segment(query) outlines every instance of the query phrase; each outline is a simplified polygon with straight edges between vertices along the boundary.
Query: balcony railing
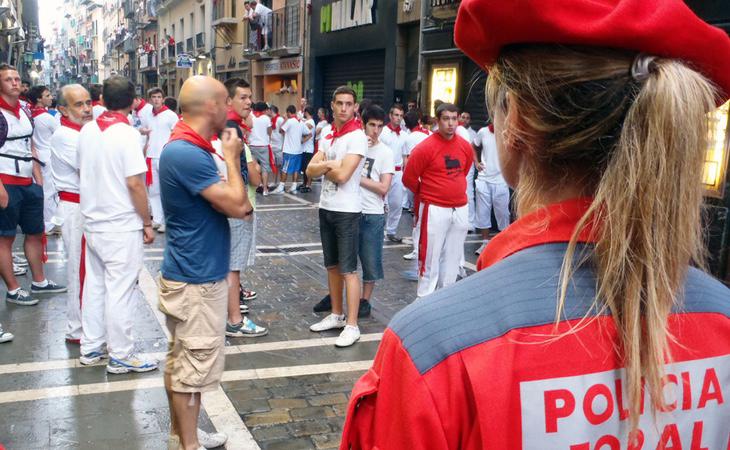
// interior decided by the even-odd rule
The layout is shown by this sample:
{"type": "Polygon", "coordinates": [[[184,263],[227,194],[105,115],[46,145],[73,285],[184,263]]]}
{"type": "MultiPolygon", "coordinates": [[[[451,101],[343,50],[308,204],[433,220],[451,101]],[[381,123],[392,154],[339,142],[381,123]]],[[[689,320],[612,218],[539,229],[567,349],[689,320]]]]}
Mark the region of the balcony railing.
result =
{"type": "Polygon", "coordinates": [[[272,49],[290,49],[297,53],[300,51],[301,43],[301,18],[299,5],[290,5],[273,12],[273,42],[269,44],[272,49]]]}
{"type": "Polygon", "coordinates": [[[201,32],[196,34],[195,39],[195,48],[201,50],[205,48],[205,32],[201,32]]]}
{"type": "Polygon", "coordinates": [[[186,45],[185,45],[187,54],[188,53],[192,53],[194,50],[193,42],[193,38],[192,37],[186,39],[186,45]]]}
{"type": "Polygon", "coordinates": [[[134,17],[135,13],[135,4],[134,0],[125,0],[121,3],[123,3],[123,9],[124,15],[127,19],[128,18],[134,17]]]}
{"type": "MultiPolygon", "coordinates": [[[[157,67],[157,57],[156,53],[146,53],[139,56],[139,69],[144,70],[153,69],[157,67]]],[[[162,53],[163,57],[164,60],[164,53],[162,53]]]]}
{"type": "Polygon", "coordinates": [[[432,7],[437,7],[446,6],[457,5],[462,1],[460,0],[430,0],[431,6],[432,7]]]}
{"type": "Polygon", "coordinates": [[[136,50],[136,48],[134,40],[132,37],[128,37],[124,40],[123,45],[123,51],[126,53],[134,53],[136,50]]]}

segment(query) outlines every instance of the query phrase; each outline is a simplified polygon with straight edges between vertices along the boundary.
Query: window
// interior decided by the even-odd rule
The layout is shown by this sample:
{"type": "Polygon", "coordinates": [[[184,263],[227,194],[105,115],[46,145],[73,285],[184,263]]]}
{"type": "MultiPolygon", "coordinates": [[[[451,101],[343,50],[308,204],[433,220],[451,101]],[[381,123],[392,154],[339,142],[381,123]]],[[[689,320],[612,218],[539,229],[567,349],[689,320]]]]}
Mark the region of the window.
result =
{"type": "Polygon", "coordinates": [[[709,147],[706,153],[702,182],[705,188],[705,195],[713,197],[722,198],[724,194],[725,174],[728,161],[728,154],[730,143],[730,101],[710,115],[710,128],[709,147]]]}

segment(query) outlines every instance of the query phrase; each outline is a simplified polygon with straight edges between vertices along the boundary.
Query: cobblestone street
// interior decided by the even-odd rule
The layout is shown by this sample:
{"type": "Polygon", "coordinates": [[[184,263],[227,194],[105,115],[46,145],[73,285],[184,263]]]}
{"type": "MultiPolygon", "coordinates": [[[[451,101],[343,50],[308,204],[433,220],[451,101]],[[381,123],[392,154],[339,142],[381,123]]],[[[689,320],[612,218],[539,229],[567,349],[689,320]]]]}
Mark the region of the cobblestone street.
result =
{"type": "MultiPolygon", "coordinates": [[[[221,389],[204,396],[201,428],[229,433],[228,449],[322,449],[338,447],[348,397],[355,380],[370,367],[387,320],[415,298],[416,283],[403,280],[399,274],[411,264],[401,257],[412,249],[409,244],[384,243],[385,280],[375,287],[372,317],[361,321],[362,340],[350,348],[338,349],[333,345],[337,332],[313,333],[307,328],[320,317],[311,308],[326,292],[326,274],[323,268],[317,218],[318,188],[312,194],[259,197],[257,265],[243,276],[246,287],[258,291],[258,298],[250,302],[252,320],[270,328],[268,336],[255,339],[228,339],[226,368],[221,389]]],[[[0,305],[2,324],[16,335],[14,342],[0,345],[0,442],[8,449],[166,449],[169,418],[161,371],[134,375],[108,375],[102,365],[87,367],[78,365],[78,347],[64,343],[64,294],[44,297],[37,306],[0,305]]],[[[164,235],[158,235],[156,243],[145,250],[145,268],[141,274],[135,331],[140,352],[163,359],[167,341],[156,306],[156,283],[164,245],[164,235]]],[[[61,238],[50,238],[48,276],[59,283],[66,283],[61,238]]],[[[472,268],[479,239],[469,234],[466,246],[467,266],[472,268]]],[[[410,235],[409,215],[401,221],[400,235],[410,235]]],[[[17,239],[16,252],[21,250],[22,240],[17,239]]],[[[20,278],[22,284],[30,284],[27,276],[20,278]]]]}

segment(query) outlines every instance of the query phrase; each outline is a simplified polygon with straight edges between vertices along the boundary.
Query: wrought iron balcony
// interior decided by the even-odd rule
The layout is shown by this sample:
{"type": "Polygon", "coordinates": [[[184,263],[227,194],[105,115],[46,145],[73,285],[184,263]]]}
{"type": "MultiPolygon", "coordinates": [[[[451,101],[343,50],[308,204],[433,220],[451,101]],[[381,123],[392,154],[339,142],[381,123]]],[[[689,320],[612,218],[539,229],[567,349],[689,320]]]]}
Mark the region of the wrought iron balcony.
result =
{"type": "Polygon", "coordinates": [[[272,20],[273,24],[273,41],[270,46],[271,48],[271,53],[278,54],[282,56],[290,54],[298,54],[301,50],[301,13],[299,5],[290,5],[273,12],[272,20]]]}

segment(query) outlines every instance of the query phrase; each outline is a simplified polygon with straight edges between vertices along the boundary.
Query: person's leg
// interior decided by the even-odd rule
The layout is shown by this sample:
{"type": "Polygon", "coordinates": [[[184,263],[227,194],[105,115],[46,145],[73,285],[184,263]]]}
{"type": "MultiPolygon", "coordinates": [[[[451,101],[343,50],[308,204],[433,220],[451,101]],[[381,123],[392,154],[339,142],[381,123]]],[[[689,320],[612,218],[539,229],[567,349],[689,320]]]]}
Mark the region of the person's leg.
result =
{"type": "Polygon", "coordinates": [[[475,165],[472,163],[469,171],[466,178],[467,189],[468,209],[468,228],[471,232],[475,227],[475,190],[474,179],[476,170],[475,169],[475,165]]]}
{"type": "Polygon", "coordinates": [[[508,227],[510,223],[510,219],[509,202],[510,198],[509,189],[506,184],[494,184],[490,186],[492,196],[493,206],[498,228],[501,231],[508,227]]]}
{"type": "Polygon", "coordinates": [[[491,200],[489,184],[486,181],[477,179],[475,193],[475,204],[476,212],[475,225],[480,231],[483,242],[476,252],[476,254],[481,254],[485,247],[488,239],[489,231],[491,227],[491,200]]]}
{"type": "Polygon", "coordinates": [[[45,227],[43,217],[44,204],[43,195],[43,188],[35,183],[31,185],[18,187],[17,191],[21,198],[18,208],[18,224],[25,235],[24,246],[25,255],[32,273],[32,280],[39,283],[44,281],[45,277],[42,259],[43,255],[43,239],[45,227]]]}
{"type": "Polygon", "coordinates": [[[173,391],[171,394],[172,415],[174,415],[177,427],[177,434],[180,438],[181,448],[187,450],[197,450],[200,446],[197,435],[197,428],[201,397],[199,393],[182,393],[173,391]]]}
{"type": "Polygon", "coordinates": [[[151,164],[152,172],[152,183],[149,187],[149,199],[153,221],[158,224],[163,225],[165,224],[164,213],[161,201],[161,195],[159,179],[159,158],[152,158],[151,164]]]}
{"type": "Polygon", "coordinates": [[[328,287],[332,305],[332,314],[338,315],[342,315],[344,310],[343,303],[343,284],[344,286],[343,277],[338,266],[337,266],[327,268],[328,282],[328,287]]]}
{"type": "Polygon", "coordinates": [[[44,205],[43,216],[45,221],[44,226],[44,231],[48,232],[57,226],[57,221],[56,214],[58,203],[58,196],[53,181],[50,162],[49,160],[42,169],[42,173],[44,184],[43,183],[44,205]]]}
{"type": "Polygon", "coordinates": [[[360,284],[360,280],[357,272],[351,272],[343,274],[344,283],[346,291],[347,307],[347,317],[346,319],[347,325],[354,326],[358,326],[358,314],[359,310],[361,289],[360,284]]]}
{"type": "Polygon", "coordinates": [[[97,248],[104,245],[103,240],[97,238],[99,233],[86,233],[85,276],[83,287],[85,302],[81,311],[82,325],[81,351],[82,355],[101,351],[106,341],[105,306],[107,294],[104,282],[104,264],[97,252],[97,248]]]}
{"type": "MultiPolygon", "coordinates": [[[[420,256],[423,261],[423,274],[419,277],[417,293],[418,297],[423,297],[430,294],[436,290],[438,285],[442,254],[446,237],[446,231],[451,220],[450,216],[451,208],[443,208],[431,205],[425,208],[422,204],[421,211],[420,239],[426,239],[425,243],[420,243],[421,247],[425,246],[425,254],[420,256]]],[[[459,262],[459,256],[455,263],[458,274],[459,262]]],[[[419,252],[423,251],[422,247],[419,252]]]]}
{"type": "Polygon", "coordinates": [[[339,270],[343,277],[346,291],[347,311],[347,325],[353,326],[357,326],[357,322],[361,290],[359,277],[357,273],[357,264],[359,244],[359,230],[361,214],[357,213],[352,213],[334,212],[335,231],[337,242],[337,246],[339,265],[339,270]]]}
{"type": "Polygon", "coordinates": [[[402,174],[401,170],[394,173],[391,186],[388,192],[387,197],[388,209],[386,229],[386,234],[395,236],[402,214],[403,195],[402,174]]]}
{"type": "Polygon", "coordinates": [[[43,234],[35,234],[33,235],[26,235],[24,242],[24,252],[32,274],[32,280],[35,282],[43,282],[45,279],[44,269],[42,260],[43,252],[43,234]]]}
{"type": "Polygon", "coordinates": [[[143,247],[142,234],[139,230],[134,232],[101,233],[105,244],[100,252],[105,266],[105,286],[108,293],[106,304],[107,339],[110,358],[121,360],[126,360],[132,355],[134,350],[133,327],[136,300],[135,295],[135,289],[143,262],[143,247]]]}
{"type": "Polygon", "coordinates": [[[456,282],[457,275],[459,274],[459,262],[463,254],[464,243],[468,230],[468,207],[464,206],[457,208],[448,208],[448,215],[444,224],[444,228],[441,232],[444,238],[440,262],[438,284],[438,288],[446,287],[456,282]]]}
{"type": "Polygon", "coordinates": [[[16,290],[19,286],[14,273],[12,261],[12,246],[16,236],[12,236],[4,236],[0,237],[0,275],[5,283],[8,291],[16,290]]]}
{"type": "Polygon", "coordinates": [[[68,290],[66,304],[66,314],[67,320],[66,339],[81,339],[81,309],[82,301],[80,289],[80,276],[82,272],[81,266],[82,242],[83,235],[82,220],[79,204],[63,201],[58,206],[56,213],[62,220],[62,239],[67,257],[67,282],[68,290]]]}
{"type": "Polygon", "coordinates": [[[228,285],[227,315],[229,324],[239,324],[243,319],[240,308],[240,271],[239,270],[229,272],[227,279],[228,285]]]}
{"type": "Polygon", "coordinates": [[[370,300],[376,281],[383,278],[382,252],[383,246],[383,232],[385,220],[384,214],[363,214],[360,221],[359,240],[359,246],[358,250],[362,269],[362,275],[363,284],[362,299],[368,301],[370,300]]]}
{"type": "Polygon", "coordinates": [[[374,281],[370,282],[366,281],[363,281],[362,298],[363,299],[368,301],[369,302],[372,296],[373,290],[374,292],[375,283],[374,281]]]}

